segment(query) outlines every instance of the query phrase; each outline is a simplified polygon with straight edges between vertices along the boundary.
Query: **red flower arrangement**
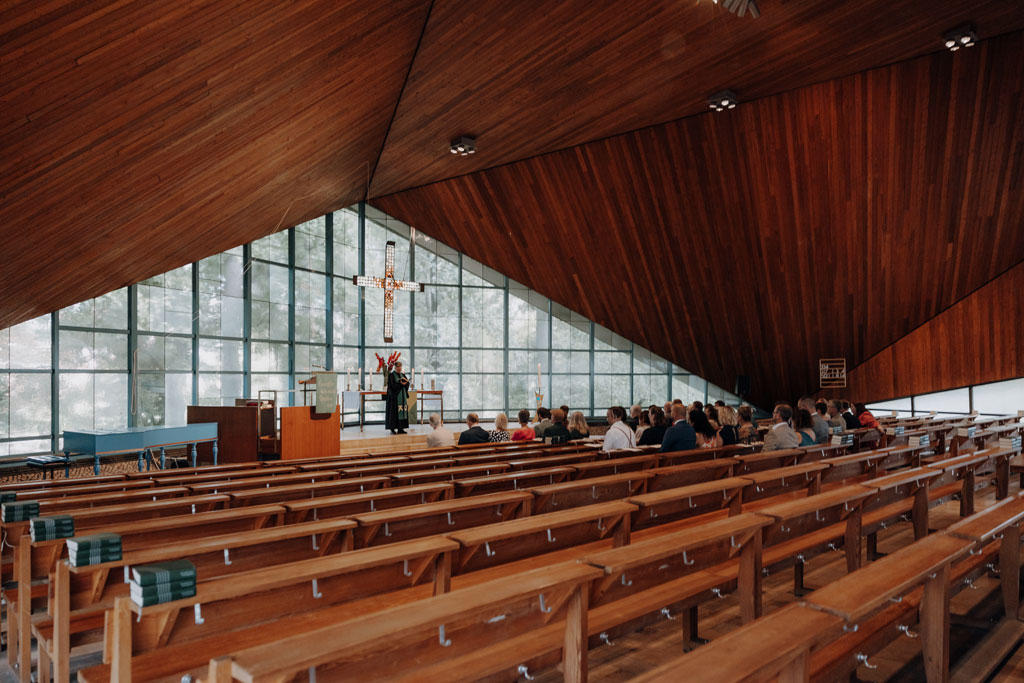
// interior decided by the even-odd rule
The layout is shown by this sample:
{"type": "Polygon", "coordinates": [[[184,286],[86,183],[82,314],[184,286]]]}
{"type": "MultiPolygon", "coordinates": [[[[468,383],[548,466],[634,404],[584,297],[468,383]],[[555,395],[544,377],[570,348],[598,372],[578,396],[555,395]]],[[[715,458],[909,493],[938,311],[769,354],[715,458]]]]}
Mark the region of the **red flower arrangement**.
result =
{"type": "Polygon", "coordinates": [[[400,352],[393,352],[386,360],[378,354],[374,353],[378,361],[378,365],[377,372],[379,372],[386,377],[394,368],[400,357],[400,352]]]}

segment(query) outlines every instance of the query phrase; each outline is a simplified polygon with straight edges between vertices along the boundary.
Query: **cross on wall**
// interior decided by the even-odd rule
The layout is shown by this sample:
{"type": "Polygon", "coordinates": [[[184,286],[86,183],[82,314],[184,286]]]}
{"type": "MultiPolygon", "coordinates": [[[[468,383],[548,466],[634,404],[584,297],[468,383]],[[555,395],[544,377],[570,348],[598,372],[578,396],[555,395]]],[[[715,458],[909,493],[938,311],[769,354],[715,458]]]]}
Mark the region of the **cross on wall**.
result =
{"type": "Polygon", "coordinates": [[[393,343],[393,319],[394,291],[422,292],[425,288],[425,284],[409,281],[397,280],[394,276],[395,253],[396,243],[390,240],[386,244],[385,259],[385,272],[383,278],[374,276],[360,275],[353,276],[353,284],[357,286],[379,288],[384,290],[384,319],[383,334],[385,343],[393,343]]]}

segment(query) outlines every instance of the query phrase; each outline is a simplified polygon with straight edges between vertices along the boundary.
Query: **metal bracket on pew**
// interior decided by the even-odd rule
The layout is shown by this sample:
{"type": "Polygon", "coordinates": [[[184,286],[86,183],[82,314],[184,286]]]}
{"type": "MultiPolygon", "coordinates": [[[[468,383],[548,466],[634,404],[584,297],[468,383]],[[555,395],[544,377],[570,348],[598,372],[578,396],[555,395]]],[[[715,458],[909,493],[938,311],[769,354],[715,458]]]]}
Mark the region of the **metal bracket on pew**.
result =
{"type": "Polygon", "coordinates": [[[389,524],[390,523],[386,522],[384,524],[383,535],[387,537],[391,537],[392,535],[389,528],[389,524]]]}
{"type": "Polygon", "coordinates": [[[597,530],[602,532],[607,530],[607,528],[604,524],[604,518],[599,518],[597,522],[597,530]]]}
{"type": "Polygon", "coordinates": [[[738,544],[735,542],[735,538],[734,536],[730,536],[730,547],[731,547],[735,549],[740,549],[742,546],[742,544],[738,544]]]}
{"type": "Polygon", "coordinates": [[[452,518],[452,514],[449,510],[449,512],[447,512],[447,519],[448,525],[455,525],[455,523],[452,518]]]}
{"type": "Polygon", "coordinates": [[[439,626],[439,641],[442,647],[450,647],[452,643],[450,639],[446,638],[445,633],[445,627],[443,624],[439,626]]]}
{"type": "Polygon", "coordinates": [[[311,537],[312,541],[312,549],[315,550],[319,550],[320,548],[318,544],[317,543],[316,536],[314,533],[311,537]]]}
{"type": "Polygon", "coordinates": [[[312,594],[314,599],[319,599],[323,597],[323,593],[319,591],[318,586],[318,581],[315,577],[312,581],[312,594]]]}
{"type": "Polygon", "coordinates": [[[409,570],[409,563],[407,558],[403,562],[403,576],[410,577],[414,574],[409,570]]]}
{"type": "Polygon", "coordinates": [[[552,607],[546,605],[543,593],[539,594],[539,603],[541,612],[546,614],[552,612],[552,607]]]}
{"type": "Polygon", "coordinates": [[[711,589],[712,594],[716,596],[719,599],[726,599],[727,595],[722,592],[720,588],[716,587],[711,589]]]}
{"type": "Polygon", "coordinates": [[[659,612],[669,620],[675,620],[678,618],[672,615],[668,607],[663,607],[659,612]]]}
{"type": "Polygon", "coordinates": [[[549,543],[555,543],[557,540],[552,535],[551,529],[550,528],[546,530],[547,532],[547,539],[549,543]]]}
{"type": "MultiPolygon", "coordinates": [[[[201,604],[197,602],[194,606],[194,623],[197,625],[201,625],[205,623],[204,619],[201,612],[201,604]]],[[[139,615],[141,617],[141,610],[139,615]]]]}
{"type": "Polygon", "coordinates": [[[862,664],[869,669],[877,669],[879,665],[872,665],[869,661],[869,655],[862,653],[857,653],[855,656],[856,660],[862,664]]]}
{"type": "Polygon", "coordinates": [[[606,644],[610,646],[614,646],[615,642],[611,641],[609,636],[606,631],[599,634],[599,639],[606,644]]]}
{"type": "Polygon", "coordinates": [[[230,561],[229,549],[225,548],[223,551],[224,560],[224,564],[230,566],[232,563],[231,559],[230,561]]]}
{"type": "Polygon", "coordinates": [[[528,667],[524,664],[520,664],[516,671],[518,675],[522,675],[526,680],[534,680],[535,677],[529,673],[528,667]]]}
{"type": "Polygon", "coordinates": [[[624,573],[620,575],[620,581],[621,585],[628,587],[633,585],[633,581],[631,580],[630,579],[627,583],[626,577],[624,573]]]}
{"type": "Polygon", "coordinates": [[[913,639],[918,638],[918,633],[911,631],[908,625],[903,624],[898,626],[897,630],[905,635],[909,638],[913,639]]]}
{"type": "Polygon", "coordinates": [[[489,545],[489,542],[485,541],[484,545],[485,547],[485,555],[488,557],[492,557],[496,556],[496,552],[491,549],[489,545]]]}
{"type": "Polygon", "coordinates": [[[992,573],[996,575],[1000,575],[1000,571],[995,564],[990,562],[986,564],[986,568],[992,573]]]}
{"type": "Polygon", "coordinates": [[[973,590],[979,590],[979,587],[975,585],[972,578],[968,577],[963,580],[964,585],[973,590]]]}
{"type": "Polygon", "coordinates": [[[688,561],[687,551],[683,551],[682,556],[683,564],[687,566],[691,566],[695,564],[695,560],[689,559],[688,561]]]}

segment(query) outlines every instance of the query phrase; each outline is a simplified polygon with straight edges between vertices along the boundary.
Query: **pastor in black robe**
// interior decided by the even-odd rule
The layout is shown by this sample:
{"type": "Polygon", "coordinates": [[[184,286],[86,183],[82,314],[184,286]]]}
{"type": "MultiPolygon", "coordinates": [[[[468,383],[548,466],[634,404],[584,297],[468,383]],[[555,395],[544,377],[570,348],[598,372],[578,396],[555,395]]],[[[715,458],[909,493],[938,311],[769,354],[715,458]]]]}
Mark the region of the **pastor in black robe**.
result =
{"type": "Polygon", "coordinates": [[[408,380],[405,374],[396,371],[392,371],[388,374],[386,392],[386,401],[385,424],[386,428],[393,431],[398,430],[403,431],[409,427],[408,414],[408,380]]]}

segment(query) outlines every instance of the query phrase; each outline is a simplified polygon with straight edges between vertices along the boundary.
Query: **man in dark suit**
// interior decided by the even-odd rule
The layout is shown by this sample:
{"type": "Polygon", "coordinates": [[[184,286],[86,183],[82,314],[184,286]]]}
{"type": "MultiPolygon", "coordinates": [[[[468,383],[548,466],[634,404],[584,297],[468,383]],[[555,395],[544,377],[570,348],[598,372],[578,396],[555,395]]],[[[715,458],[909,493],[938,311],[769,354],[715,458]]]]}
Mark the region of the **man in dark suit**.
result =
{"type": "Polygon", "coordinates": [[[561,409],[556,409],[551,411],[552,426],[548,428],[544,433],[544,438],[545,442],[553,444],[561,444],[566,443],[569,439],[569,432],[565,424],[566,417],[561,409]]]}
{"type": "Polygon", "coordinates": [[[489,440],[488,432],[483,429],[479,426],[479,417],[474,413],[469,413],[466,420],[468,429],[461,432],[458,443],[459,445],[483,443],[487,443],[489,440]]]}
{"type": "Polygon", "coordinates": [[[854,414],[851,408],[851,404],[846,400],[842,400],[843,411],[842,416],[847,426],[847,430],[852,431],[860,428],[861,426],[859,419],[854,414]]]}
{"type": "Polygon", "coordinates": [[[686,407],[678,404],[673,406],[672,411],[673,425],[665,433],[660,452],[671,452],[696,449],[696,432],[686,420],[686,407]]]}

